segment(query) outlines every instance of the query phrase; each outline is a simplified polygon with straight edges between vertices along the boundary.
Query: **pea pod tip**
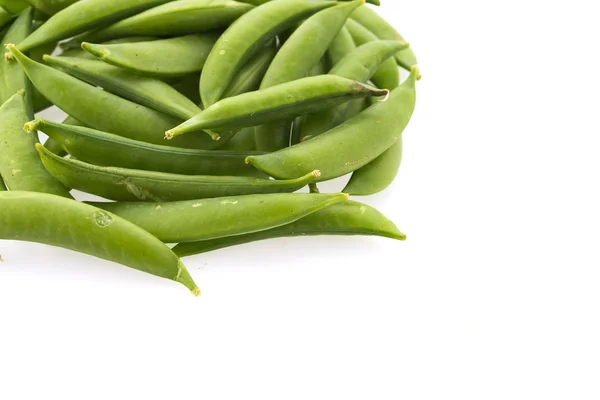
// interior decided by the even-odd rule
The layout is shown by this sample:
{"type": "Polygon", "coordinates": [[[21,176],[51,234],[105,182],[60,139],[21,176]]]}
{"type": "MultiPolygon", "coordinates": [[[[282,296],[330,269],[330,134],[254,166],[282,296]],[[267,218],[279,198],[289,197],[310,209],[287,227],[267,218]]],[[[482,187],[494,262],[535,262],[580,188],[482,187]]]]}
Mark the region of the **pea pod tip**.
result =
{"type": "Polygon", "coordinates": [[[28,122],[24,124],[24,130],[27,132],[31,133],[37,130],[41,124],[41,120],[39,119],[35,119],[35,120],[28,122]]]}

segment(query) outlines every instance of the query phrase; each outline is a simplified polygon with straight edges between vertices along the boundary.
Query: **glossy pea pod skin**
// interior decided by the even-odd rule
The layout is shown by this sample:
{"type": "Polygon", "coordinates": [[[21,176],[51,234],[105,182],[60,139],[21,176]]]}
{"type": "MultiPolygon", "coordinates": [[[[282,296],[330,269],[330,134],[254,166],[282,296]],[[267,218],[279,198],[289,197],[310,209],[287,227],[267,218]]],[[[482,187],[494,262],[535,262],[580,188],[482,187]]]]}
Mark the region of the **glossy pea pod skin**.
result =
{"type": "Polygon", "coordinates": [[[206,34],[188,35],[179,37],[145,42],[110,44],[96,44],[84,42],[81,47],[86,51],[107,63],[140,74],[160,78],[178,77],[200,72],[217,38],[212,32],[206,34]]]}
{"type": "Polygon", "coordinates": [[[166,143],[163,139],[164,131],[182,121],[122,98],[97,88],[54,68],[32,61],[10,44],[8,47],[24,70],[35,87],[54,104],[86,126],[134,139],[151,143],[190,148],[201,148],[210,149],[215,147],[214,142],[206,135],[199,135],[184,137],[166,143]]]}
{"type": "MultiPolygon", "coordinates": [[[[59,55],[59,57],[75,57],[89,59],[93,60],[97,60],[97,57],[93,55],[82,49],[80,45],[76,48],[63,49],[59,55]]],[[[130,43],[145,42],[150,41],[159,40],[160,38],[152,36],[134,36],[111,40],[101,43],[104,44],[109,44],[130,43]]]]}
{"type": "Polygon", "coordinates": [[[353,81],[332,75],[322,75],[314,77],[309,77],[271,87],[267,89],[243,94],[222,100],[209,107],[191,119],[168,131],[165,136],[169,139],[185,133],[194,132],[203,130],[208,131],[218,129],[237,129],[254,126],[269,122],[290,119],[308,113],[347,102],[353,99],[371,96],[383,96],[388,94],[388,90],[381,90],[353,81]]]}
{"type": "Polygon", "coordinates": [[[356,46],[354,41],[348,29],[344,26],[337,35],[331,43],[329,47],[327,55],[331,66],[334,66],[342,59],[348,54],[355,50],[356,46]]]}
{"type": "MultiPolygon", "coordinates": [[[[351,18],[359,23],[374,34],[380,39],[385,40],[405,41],[403,37],[392,26],[373,10],[369,7],[363,6],[356,10],[353,14],[351,18]]],[[[395,55],[398,65],[407,70],[410,71],[413,66],[418,64],[417,59],[412,49],[409,48],[401,51],[395,55]]]]}
{"type": "Polygon", "coordinates": [[[251,59],[240,69],[223,95],[223,99],[233,97],[241,94],[253,91],[258,90],[265,74],[277,52],[275,41],[273,43],[269,44],[255,56],[251,59]]]}
{"type": "Polygon", "coordinates": [[[29,4],[37,10],[39,10],[47,15],[53,15],[75,3],[81,0],[26,0],[29,4]]]}
{"type": "Polygon", "coordinates": [[[353,236],[359,235],[364,236],[377,236],[400,240],[405,240],[406,236],[398,230],[394,223],[377,210],[367,205],[352,201],[348,201],[343,203],[332,205],[300,219],[292,223],[268,230],[248,234],[195,242],[181,243],[174,247],[173,251],[181,257],[191,256],[229,247],[263,240],[286,237],[330,235],[353,236]]]}
{"type": "MultiPolygon", "coordinates": [[[[364,4],[364,0],[357,0],[347,3],[339,3],[335,6],[318,12],[302,23],[285,42],[278,52],[266,73],[261,84],[260,88],[265,89],[308,76],[313,68],[317,65],[326,53],[329,46],[343,27],[350,14],[358,7],[364,4]]],[[[275,151],[289,146],[292,121],[283,121],[279,123],[257,126],[255,133],[255,141],[258,149],[265,151],[275,151]]]]}
{"type": "Polygon", "coordinates": [[[166,243],[190,242],[246,234],[266,230],[293,222],[328,206],[347,201],[349,197],[344,193],[316,195],[284,193],[286,194],[273,194],[251,195],[165,203],[94,203],[93,205],[120,216],[147,231],[166,243]]]}
{"type": "Polygon", "coordinates": [[[336,3],[302,0],[288,0],[271,2],[247,12],[230,26],[217,41],[209,55],[201,75],[200,84],[200,95],[205,109],[220,100],[240,68],[271,40],[300,21],[323,9],[333,6],[336,3]]]}
{"type": "Polygon", "coordinates": [[[56,42],[99,26],[106,25],[149,8],[168,2],[169,0],[123,0],[106,2],[106,0],[87,0],[77,2],[60,11],[55,14],[45,23],[31,35],[18,44],[19,51],[25,52],[49,42],[56,42]]]}
{"type": "Polygon", "coordinates": [[[227,27],[244,14],[254,8],[251,4],[228,0],[180,0],[161,5],[115,23],[107,27],[84,33],[73,39],[69,44],[78,46],[83,42],[89,42],[98,43],[117,38],[142,35],[153,36],[178,36],[204,32],[227,27]]]}
{"type": "Polygon", "coordinates": [[[83,59],[75,57],[60,57],[44,56],[45,63],[61,70],[75,77],[93,85],[100,87],[109,92],[142,105],[176,118],[187,119],[192,117],[201,111],[199,107],[183,95],[166,83],[157,79],[136,74],[100,61],[83,59]]]}
{"type": "Polygon", "coordinates": [[[113,214],[86,204],[53,195],[21,191],[0,192],[0,239],[35,242],[68,249],[125,265],[132,268],[181,283],[195,295],[199,295],[199,290],[183,264],[169,248],[149,233],[129,222],[113,214]]]}
{"type": "Polygon", "coordinates": [[[264,174],[244,163],[245,156],[262,153],[247,151],[243,152],[225,151],[208,151],[179,148],[150,144],[129,139],[85,127],[54,123],[43,119],[37,119],[25,124],[25,131],[42,131],[55,141],[60,148],[65,150],[78,160],[100,166],[108,166],[185,175],[245,176],[264,177],[264,174]]]}
{"type": "Polygon", "coordinates": [[[23,129],[23,125],[29,118],[23,92],[15,94],[0,107],[0,174],[9,190],[18,190],[43,192],[70,198],[69,191],[46,171],[35,151],[34,146],[38,141],[37,134],[26,134],[23,129]]]}
{"type": "Polygon", "coordinates": [[[188,200],[249,194],[274,193],[282,193],[293,192],[307,185],[318,177],[319,171],[313,171],[300,178],[289,180],[274,180],[244,177],[183,175],[110,167],[100,167],[79,161],[60,158],[48,151],[41,145],[35,146],[46,168],[52,175],[66,186],[116,201],[136,201],[155,202],[188,200]]]}
{"type": "MultiPolygon", "coordinates": [[[[68,154],[67,151],[62,148],[60,144],[50,137],[49,136],[44,145],[44,147],[53,153],[61,157],[63,157],[68,154]]],[[[84,125],[80,122],[70,116],[68,116],[63,120],[62,125],[67,125],[78,126],[83,127],[84,125]]],[[[30,131],[27,128],[27,124],[25,124],[24,128],[26,131],[30,131]]]]}
{"type": "Polygon", "coordinates": [[[388,149],[398,140],[411,117],[415,106],[416,98],[415,83],[418,69],[414,67],[405,83],[392,91],[387,101],[376,104],[333,129],[315,138],[276,152],[260,156],[249,156],[246,161],[274,178],[283,179],[287,177],[300,176],[307,170],[319,169],[321,173],[320,181],[323,181],[339,177],[356,170],[369,163],[388,149]]]}

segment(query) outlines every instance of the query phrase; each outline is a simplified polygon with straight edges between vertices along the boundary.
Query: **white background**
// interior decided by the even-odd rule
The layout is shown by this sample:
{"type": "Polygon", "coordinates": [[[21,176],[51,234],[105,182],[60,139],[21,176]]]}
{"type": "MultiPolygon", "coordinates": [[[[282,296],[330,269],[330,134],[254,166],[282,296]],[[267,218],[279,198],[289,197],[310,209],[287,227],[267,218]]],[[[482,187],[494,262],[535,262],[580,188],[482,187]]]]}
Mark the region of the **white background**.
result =
{"type": "MultiPolygon", "coordinates": [[[[418,107],[405,135],[405,158],[399,179],[388,192],[363,200],[385,212],[409,237],[405,243],[373,238],[307,238],[278,240],[229,249],[185,260],[204,295],[196,299],[177,284],[71,252],[34,244],[0,243],[4,264],[0,265],[0,399],[301,399],[598,399],[600,395],[600,284],[599,105],[598,18],[591,1],[384,1],[381,10],[410,41],[419,58],[424,78],[418,85],[418,107]]],[[[337,182],[328,188],[339,191],[345,182],[337,182]]]]}

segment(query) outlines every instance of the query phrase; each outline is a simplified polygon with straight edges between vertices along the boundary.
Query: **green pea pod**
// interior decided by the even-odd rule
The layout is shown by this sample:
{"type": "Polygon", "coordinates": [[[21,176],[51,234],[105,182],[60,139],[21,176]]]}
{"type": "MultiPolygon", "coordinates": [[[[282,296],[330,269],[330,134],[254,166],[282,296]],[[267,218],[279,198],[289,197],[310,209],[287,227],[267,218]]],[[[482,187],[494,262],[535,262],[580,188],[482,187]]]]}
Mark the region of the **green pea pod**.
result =
{"type": "Polygon", "coordinates": [[[23,190],[50,193],[70,198],[69,191],[49,174],[45,169],[35,151],[33,146],[38,142],[37,133],[30,135],[24,133],[23,126],[29,118],[22,89],[0,107],[0,155],[0,174],[9,190],[23,190]]]}
{"type": "Polygon", "coordinates": [[[0,192],[0,239],[36,242],[68,249],[125,265],[138,270],[181,283],[195,295],[199,295],[200,291],[182,262],[169,248],[149,233],[120,217],[90,205],[57,196],[23,191],[0,192]]]}
{"type": "Polygon", "coordinates": [[[348,54],[355,50],[356,46],[353,39],[345,25],[331,43],[328,50],[328,54],[330,65],[334,66],[342,59],[348,54]]]}
{"type": "Polygon", "coordinates": [[[1,6],[0,7],[0,28],[4,27],[6,25],[13,19],[13,15],[1,6]]]}
{"type": "Polygon", "coordinates": [[[163,139],[164,131],[177,124],[181,121],[99,89],[65,73],[45,65],[33,61],[26,57],[12,45],[7,45],[9,49],[23,68],[34,86],[49,100],[61,109],[87,126],[126,137],[151,143],[162,144],[191,148],[215,148],[214,142],[206,135],[190,135],[180,140],[166,143],[163,139]]]}
{"type": "Polygon", "coordinates": [[[201,71],[210,52],[217,38],[216,34],[199,34],[146,42],[111,44],[94,44],[85,42],[81,45],[83,49],[107,63],[144,75],[162,78],[183,76],[201,71]]]}
{"type": "Polygon", "coordinates": [[[53,15],[75,3],[80,0],[26,0],[29,4],[37,10],[39,10],[48,15],[53,15]]]}
{"type": "Polygon", "coordinates": [[[43,56],[46,64],[64,71],[77,78],[94,85],[101,87],[106,91],[176,118],[187,119],[192,117],[202,111],[194,103],[166,83],[157,79],[136,74],[120,68],[99,61],[82,59],[75,57],[61,57],[43,56]]]}
{"type": "Polygon", "coordinates": [[[15,15],[19,14],[25,9],[30,6],[25,1],[21,0],[0,0],[0,7],[2,7],[9,13],[15,15]]]}
{"type": "Polygon", "coordinates": [[[272,1],[261,7],[257,7],[243,15],[230,26],[217,41],[209,55],[201,75],[200,86],[200,94],[205,109],[220,100],[240,68],[277,35],[287,30],[300,21],[319,11],[335,4],[328,2],[317,2],[305,0],[272,1]]]}
{"type": "Polygon", "coordinates": [[[236,75],[230,85],[224,93],[223,98],[233,97],[245,93],[258,90],[262,80],[277,51],[274,40],[273,43],[268,45],[253,58],[244,65],[236,75]]]}
{"type": "Polygon", "coordinates": [[[163,203],[93,203],[95,206],[115,214],[133,223],[152,234],[165,243],[192,242],[263,231],[290,223],[331,205],[347,201],[349,197],[344,193],[315,195],[305,194],[288,194],[268,194],[225,197],[210,199],[163,203]]]}
{"type": "Polygon", "coordinates": [[[223,176],[200,176],[184,175],[111,167],[99,167],[79,161],[60,158],[48,151],[42,145],[35,145],[47,170],[66,186],[109,199],[119,201],[143,201],[152,202],[175,201],[249,194],[293,192],[305,186],[319,176],[319,171],[313,171],[300,178],[289,180],[274,180],[255,178],[223,176]]]}
{"type": "MultiPolygon", "coordinates": [[[[373,10],[365,6],[356,9],[351,18],[358,22],[374,34],[380,39],[387,40],[405,41],[403,37],[387,22],[373,10]]],[[[412,66],[418,64],[416,57],[412,49],[410,48],[397,53],[395,57],[398,65],[405,69],[410,71],[412,66]]]]}
{"type": "Polygon", "coordinates": [[[218,148],[221,150],[226,150],[238,152],[243,152],[252,151],[256,149],[254,137],[254,128],[244,128],[238,132],[224,145],[218,148]]]}
{"type": "Polygon", "coordinates": [[[237,245],[275,238],[324,235],[340,235],[349,236],[353,235],[374,236],[379,236],[399,240],[405,240],[406,236],[398,230],[394,223],[377,210],[367,205],[352,201],[348,201],[343,203],[332,205],[300,219],[295,222],[272,229],[248,234],[195,242],[181,243],[174,247],[173,251],[181,257],[190,256],[237,245]]]}
{"type": "MultiPolygon", "coordinates": [[[[11,60],[0,57],[0,105],[5,102],[21,89],[25,89],[25,99],[28,110],[28,115],[33,116],[33,107],[32,88],[28,78],[19,64],[11,60]]],[[[27,7],[18,17],[8,30],[2,40],[1,45],[3,49],[7,44],[21,41],[31,33],[32,29],[32,9],[27,7]]]]}
{"type": "Polygon", "coordinates": [[[217,129],[237,129],[259,125],[268,122],[291,119],[297,116],[341,104],[355,98],[361,98],[369,96],[383,96],[389,94],[388,90],[381,90],[353,81],[332,75],[322,75],[314,77],[310,77],[279,85],[266,89],[247,93],[221,100],[203,111],[193,118],[166,132],[166,137],[170,139],[182,134],[204,130],[208,132],[217,129]]]}
{"type": "MultiPolygon", "coordinates": [[[[278,52],[266,73],[260,87],[262,90],[308,76],[312,68],[322,59],[331,43],[343,27],[350,14],[358,7],[364,4],[364,0],[358,0],[347,3],[340,3],[334,7],[320,11],[309,18],[296,29],[286,41],[278,52]]],[[[290,141],[291,121],[283,121],[279,123],[256,127],[255,138],[257,149],[267,151],[275,151],[288,146],[290,141]]]]}
{"type": "Polygon", "coordinates": [[[38,46],[51,42],[56,42],[73,36],[93,28],[109,24],[135,14],[152,7],[168,2],[169,0],[123,0],[108,2],[105,0],[85,0],[73,4],[55,14],[34,33],[18,44],[18,49],[23,52],[28,51],[38,46]]]}
{"type": "Polygon", "coordinates": [[[242,15],[251,10],[253,6],[248,4],[229,0],[180,0],[158,6],[117,22],[107,27],[84,33],[68,42],[67,46],[78,46],[83,42],[92,42],[97,43],[121,37],[145,35],[154,36],[176,36],[206,32],[217,29],[226,28],[242,15]]]}
{"type": "Polygon", "coordinates": [[[43,119],[37,119],[25,124],[25,130],[30,132],[38,130],[43,132],[51,138],[61,147],[78,160],[96,165],[100,165],[187,175],[206,175],[263,176],[265,175],[243,162],[246,156],[261,153],[255,152],[209,151],[169,147],[145,143],[84,127],[54,123],[43,119]]]}
{"type": "Polygon", "coordinates": [[[416,65],[412,70],[409,78],[399,87],[392,91],[387,101],[380,102],[335,128],[315,138],[298,144],[283,150],[265,155],[248,157],[246,161],[275,178],[284,179],[288,177],[300,176],[307,170],[320,169],[322,174],[319,180],[323,181],[339,177],[356,170],[372,161],[393,145],[400,136],[411,118],[416,99],[415,84],[418,71],[416,65]]]}
{"type": "MultiPolygon", "coordinates": [[[[382,63],[378,70],[372,75],[371,80],[377,87],[384,88],[394,88],[398,86],[400,82],[400,75],[398,67],[393,59],[389,59],[382,63]]],[[[350,19],[347,22],[346,26],[354,39],[357,46],[363,45],[367,43],[380,40],[368,30],[354,20],[350,19]]]]}
{"type": "MultiPolygon", "coordinates": [[[[89,59],[93,60],[97,60],[97,57],[91,54],[84,50],[80,46],[76,48],[63,49],[59,57],[75,57],[89,59]]],[[[161,38],[150,36],[135,36],[133,37],[128,37],[106,41],[102,44],[109,44],[132,43],[144,42],[158,40],[161,38]]]]}
{"type": "MultiPolygon", "coordinates": [[[[62,146],[52,138],[48,136],[48,138],[44,144],[44,147],[50,151],[58,156],[63,157],[68,154],[66,150],[64,150],[62,146]]],[[[67,125],[78,126],[83,127],[84,125],[80,122],[70,116],[68,116],[63,120],[62,125],[67,125]]],[[[28,132],[28,124],[25,124],[24,129],[28,132]]]]}

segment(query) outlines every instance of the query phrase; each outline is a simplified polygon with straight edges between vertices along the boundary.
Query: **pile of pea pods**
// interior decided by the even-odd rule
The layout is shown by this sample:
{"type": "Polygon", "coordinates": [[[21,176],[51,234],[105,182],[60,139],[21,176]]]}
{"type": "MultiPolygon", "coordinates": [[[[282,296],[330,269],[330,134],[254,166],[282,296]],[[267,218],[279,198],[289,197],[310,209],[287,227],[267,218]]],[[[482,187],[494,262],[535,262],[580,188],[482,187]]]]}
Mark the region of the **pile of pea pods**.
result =
{"type": "Polygon", "coordinates": [[[0,239],[30,241],[66,248],[115,262],[183,284],[196,296],[200,292],[180,258],[259,240],[307,235],[374,235],[399,240],[406,238],[390,220],[369,205],[349,200],[349,196],[366,196],[385,190],[396,177],[402,158],[402,134],[415,108],[415,82],[420,78],[414,53],[403,37],[375,11],[380,1],[275,0],[0,0],[0,35],[5,52],[0,67],[0,239]],[[318,183],[353,174],[343,193],[319,193],[318,183]],[[35,117],[35,113],[54,105],[69,115],[61,124],[35,117]],[[73,189],[102,197],[113,202],[79,202],[70,195],[73,189]],[[49,136],[44,145],[39,143],[38,131],[49,136]],[[294,193],[308,185],[311,193],[294,193]]]}

